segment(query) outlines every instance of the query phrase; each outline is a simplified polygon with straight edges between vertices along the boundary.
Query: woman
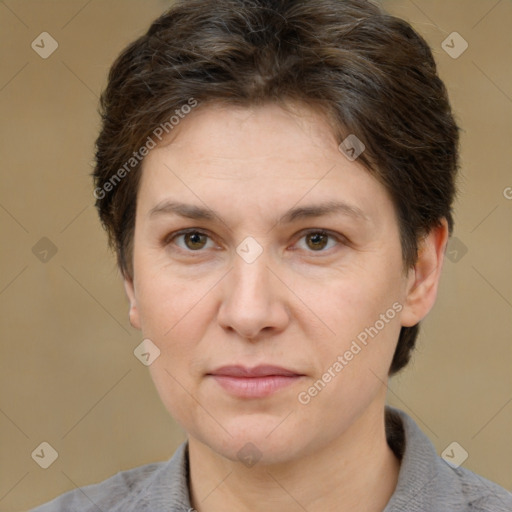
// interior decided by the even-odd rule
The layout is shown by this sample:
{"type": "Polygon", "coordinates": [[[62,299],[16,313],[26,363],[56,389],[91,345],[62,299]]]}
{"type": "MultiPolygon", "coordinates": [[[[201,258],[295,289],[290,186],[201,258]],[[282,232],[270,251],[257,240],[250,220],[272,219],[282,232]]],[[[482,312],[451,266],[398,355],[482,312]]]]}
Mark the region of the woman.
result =
{"type": "Polygon", "coordinates": [[[462,468],[456,448],[442,460],[411,417],[385,405],[387,379],[407,365],[421,322],[435,302],[447,242],[453,230],[452,207],[458,163],[458,129],[428,44],[404,21],[388,15],[367,1],[189,0],[179,2],[152,24],[147,33],[124,50],[112,67],[102,102],[103,125],[97,143],[94,193],[99,214],[115,248],[130,304],[130,322],[146,339],[135,352],[148,367],[164,405],[187,432],[187,440],[168,462],[142,466],[58,498],[36,511],[150,511],[169,510],[226,511],[321,510],[381,512],[440,510],[511,511],[512,497],[506,490],[462,468]]]}

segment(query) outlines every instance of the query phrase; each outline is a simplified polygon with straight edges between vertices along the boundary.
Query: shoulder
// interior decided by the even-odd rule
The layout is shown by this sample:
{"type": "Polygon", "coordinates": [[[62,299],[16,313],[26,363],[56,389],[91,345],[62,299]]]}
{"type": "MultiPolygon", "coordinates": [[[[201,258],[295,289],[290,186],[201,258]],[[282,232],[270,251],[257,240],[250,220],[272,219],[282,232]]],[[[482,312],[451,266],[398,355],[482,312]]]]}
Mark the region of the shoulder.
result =
{"type": "Polygon", "coordinates": [[[508,512],[512,511],[512,494],[500,486],[464,468],[449,468],[453,475],[453,480],[458,482],[458,484],[463,503],[467,505],[467,510],[474,512],[508,512]]]}
{"type": "Polygon", "coordinates": [[[51,501],[33,509],[29,512],[96,512],[100,510],[104,512],[127,512],[133,510],[148,510],[148,495],[155,497],[168,492],[172,486],[182,485],[184,467],[183,462],[186,451],[186,444],[182,444],[170,460],[152,463],[120,472],[101,482],[81,487],[70,491],[58,497],[51,501]]]}
{"type": "Polygon", "coordinates": [[[101,482],[89,485],[72,490],[39,507],[35,508],[30,512],[62,512],[75,511],[86,512],[109,511],[121,501],[133,500],[145,488],[155,475],[164,468],[165,463],[161,462],[146,465],[120,472],[101,482]]]}
{"type": "Polygon", "coordinates": [[[512,494],[498,485],[460,466],[456,467],[449,464],[438,455],[433,445],[412,418],[402,411],[388,407],[386,411],[386,426],[389,444],[401,459],[401,466],[396,489],[384,512],[395,512],[406,510],[413,512],[450,510],[450,512],[512,512],[512,494]]]}

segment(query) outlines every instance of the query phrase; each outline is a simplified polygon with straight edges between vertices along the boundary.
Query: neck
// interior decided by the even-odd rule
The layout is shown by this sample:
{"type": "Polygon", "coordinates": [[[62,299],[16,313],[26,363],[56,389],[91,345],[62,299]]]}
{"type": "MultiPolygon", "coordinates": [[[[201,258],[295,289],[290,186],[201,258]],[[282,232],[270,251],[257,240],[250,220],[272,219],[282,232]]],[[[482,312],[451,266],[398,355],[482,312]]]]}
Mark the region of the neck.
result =
{"type": "Polygon", "coordinates": [[[386,442],[383,405],[368,409],[350,428],[325,448],[299,460],[271,465],[257,464],[250,468],[221,456],[193,437],[189,437],[190,482],[192,506],[199,512],[213,512],[221,510],[228,512],[269,512],[287,510],[321,512],[382,512],[396,488],[400,463],[386,442]]]}

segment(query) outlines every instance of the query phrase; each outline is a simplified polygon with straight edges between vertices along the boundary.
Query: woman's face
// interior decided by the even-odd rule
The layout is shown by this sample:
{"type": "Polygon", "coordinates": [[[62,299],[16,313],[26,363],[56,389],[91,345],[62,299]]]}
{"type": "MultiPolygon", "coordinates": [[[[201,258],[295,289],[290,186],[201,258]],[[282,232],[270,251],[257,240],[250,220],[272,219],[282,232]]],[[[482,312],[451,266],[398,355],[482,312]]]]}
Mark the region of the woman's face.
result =
{"type": "Polygon", "coordinates": [[[409,279],[403,272],[399,231],[393,205],[384,187],[359,164],[343,155],[323,118],[310,108],[296,105],[296,116],[273,104],[249,109],[217,105],[201,107],[184,118],[172,133],[172,143],[156,147],[145,159],[138,195],[133,254],[134,279],[125,283],[131,302],[131,321],[161,352],[149,368],[163,403],[188,434],[233,461],[248,451],[268,462],[287,461],[325,447],[355,424],[362,414],[374,407],[381,415],[387,375],[401,326],[414,324],[405,302],[409,279]]]}

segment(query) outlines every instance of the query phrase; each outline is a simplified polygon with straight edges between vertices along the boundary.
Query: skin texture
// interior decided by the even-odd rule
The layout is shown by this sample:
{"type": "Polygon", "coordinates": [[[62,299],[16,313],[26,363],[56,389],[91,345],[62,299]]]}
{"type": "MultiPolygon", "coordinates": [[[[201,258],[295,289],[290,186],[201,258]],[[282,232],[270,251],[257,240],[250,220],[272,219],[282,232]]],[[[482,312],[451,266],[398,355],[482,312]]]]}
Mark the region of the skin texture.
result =
{"type": "Polygon", "coordinates": [[[280,106],[269,104],[252,108],[215,105],[201,106],[181,121],[165,144],[153,149],[144,161],[138,198],[133,255],[134,277],[125,277],[125,288],[130,301],[130,321],[162,352],[149,369],[164,405],[188,433],[191,469],[190,480],[192,504],[198,512],[243,510],[374,511],[382,511],[395,488],[400,464],[386,444],[383,413],[388,372],[401,326],[412,326],[425,317],[435,300],[448,233],[445,221],[422,241],[417,266],[404,272],[396,215],[386,189],[356,161],[351,162],[341,153],[325,119],[305,105],[280,106]],[[289,385],[264,398],[238,398],[226,392],[208,373],[219,367],[234,364],[252,367],[265,363],[289,368],[302,376],[289,385]],[[305,405],[297,397],[319,380],[365,329],[374,325],[397,302],[401,308],[338,373],[305,405]],[[359,218],[342,212],[285,223],[278,220],[291,208],[321,204],[340,200],[363,212],[359,218]],[[150,213],[171,199],[215,211],[214,219],[188,219],[166,211],[150,213]],[[256,260],[248,264],[236,251],[247,236],[254,237],[263,251],[256,260]],[[257,464],[250,467],[240,461],[238,453],[248,442],[257,464]],[[175,232],[192,227],[209,236],[190,239],[175,232]],[[320,229],[333,234],[320,242],[314,236],[320,229]]]}

